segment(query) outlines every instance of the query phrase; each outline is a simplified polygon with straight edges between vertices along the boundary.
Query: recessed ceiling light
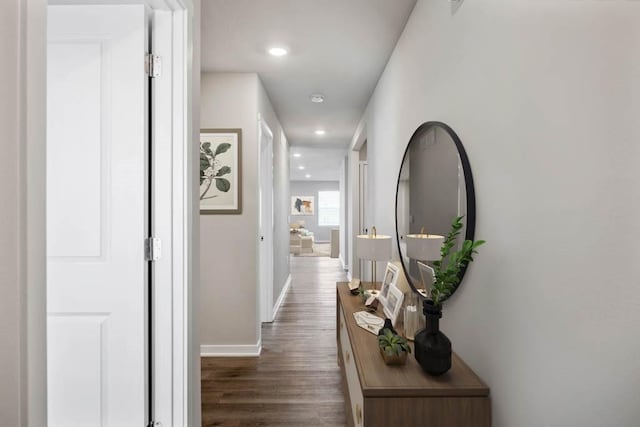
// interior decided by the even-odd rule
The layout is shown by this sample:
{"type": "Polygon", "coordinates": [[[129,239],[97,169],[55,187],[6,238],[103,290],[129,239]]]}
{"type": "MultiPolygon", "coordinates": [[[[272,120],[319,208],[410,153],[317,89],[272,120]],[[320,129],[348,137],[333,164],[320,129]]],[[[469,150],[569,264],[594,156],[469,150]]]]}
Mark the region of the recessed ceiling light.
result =
{"type": "Polygon", "coordinates": [[[307,179],[312,177],[311,176],[310,174],[306,174],[305,176],[307,179]]]}
{"type": "Polygon", "coordinates": [[[271,54],[273,56],[280,57],[284,56],[288,54],[288,50],[286,48],[282,47],[272,47],[268,49],[269,54],[271,54]]]}
{"type": "Polygon", "coordinates": [[[324,95],[320,94],[313,94],[310,96],[311,102],[316,103],[320,103],[324,102],[324,95]]]}
{"type": "Polygon", "coordinates": [[[314,131],[315,134],[321,136],[321,135],[325,135],[327,131],[319,129],[314,131]]]}
{"type": "Polygon", "coordinates": [[[301,154],[299,153],[295,153],[294,152],[293,157],[298,158],[302,157],[301,156],[301,154]]]}
{"type": "Polygon", "coordinates": [[[304,170],[306,168],[303,166],[298,166],[299,171],[300,170],[304,170]]]}

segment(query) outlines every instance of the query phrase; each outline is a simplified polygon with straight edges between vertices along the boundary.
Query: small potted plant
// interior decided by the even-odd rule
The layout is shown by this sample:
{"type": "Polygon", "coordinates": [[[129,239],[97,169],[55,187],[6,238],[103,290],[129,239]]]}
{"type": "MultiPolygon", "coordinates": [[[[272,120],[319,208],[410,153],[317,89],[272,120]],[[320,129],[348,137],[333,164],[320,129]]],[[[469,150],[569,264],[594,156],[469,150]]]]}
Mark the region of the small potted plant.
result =
{"type": "Polygon", "coordinates": [[[396,334],[386,327],[378,337],[378,341],[380,352],[384,360],[386,365],[404,365],[406,362],[407,354],[411,352],[411,349],[406,339],[401,336],[396,334]]]}

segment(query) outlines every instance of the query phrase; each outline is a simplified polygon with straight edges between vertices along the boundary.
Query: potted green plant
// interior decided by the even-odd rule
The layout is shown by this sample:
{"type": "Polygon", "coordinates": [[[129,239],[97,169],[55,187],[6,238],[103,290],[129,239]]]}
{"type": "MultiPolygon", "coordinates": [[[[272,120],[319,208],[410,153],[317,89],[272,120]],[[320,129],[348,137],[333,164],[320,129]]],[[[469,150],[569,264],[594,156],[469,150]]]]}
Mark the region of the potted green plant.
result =
{"type": "Polygon", "coordinates": [[[453,292],[460,281],[460,273],[473,259],[473,255],[477,253],[477,248],[486,242],[482,240],[465,240],[459,250],[451,252],[463,227],[462,216],[454,219],[451,230],[446,236],[441,249],[441,259],[433,262],[434,274],[434,281],[429,290],[428,297],[424,302],[423,310],[426,318],[426,328],[417,333],[415,337],[415,358],[427,373],[434,375],[442,375],[451,368],[451,358],[452,352],[450,340],[439,329],[439,320],[442,316],[442,304],[453,292]]]}
{"type": "Polygon", "coordinates": [[[404,365],[406,362],[407,354],[411,352],[411,349],[406,339],[403,337],[394,333],[389,329],[385,328],[378,337],[378,343],[381,355],[387,365],[404,365]]]}
{"type": "Polygon", "coordinates": [[[477,253],[477,248],[486,242],[482,240],[473,241],[468,239],[464,241],[460,250],[451,253],[452,249],[455,245],[464,225],[462,224],[463,215],[454,219],[451,230],[446,236],[441,249],[441,259],[433,262],[434,274],[434,281],[430,289],[429,295],[430,299],[435,307],[441,307],[443,301],[451,295],[460,281],[460,273],[469,263],[473,261],[473,255],[477,253]]]}

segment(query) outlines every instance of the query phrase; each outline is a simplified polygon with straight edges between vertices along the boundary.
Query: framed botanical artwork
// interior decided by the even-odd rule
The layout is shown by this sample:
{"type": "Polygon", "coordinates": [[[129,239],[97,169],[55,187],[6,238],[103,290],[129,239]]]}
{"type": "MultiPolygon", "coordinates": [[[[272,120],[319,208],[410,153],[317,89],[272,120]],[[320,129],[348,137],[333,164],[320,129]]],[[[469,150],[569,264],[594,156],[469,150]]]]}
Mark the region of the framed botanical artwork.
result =
{"type": "Polygon", "coordinates": [[[200,134],[200,213],[205,214],[242,214],[242,129],[201,129],[200,134]]]}
{"type": "Polygon", "coordinates": [[[315,206],[314,203],[314,196],[291,196],[291,215],[314,215],[315,206]]]}
{"type": "Polygon", "coordinates": [[[388,295],[386,300],[387,302],[384,306],[384,313],[391,321],[393,325],[395,325],[403,302],[404,296],[403,292],[395,286],[389,286],[388,295]]]}
{"type": "Polygon", "coordinates": [[[386,268],[381,287],[380,293],[378,296],[379,301],[382,303],[383,307],[386,305],[389,293],[390,286],[395,286],[399,276],[399,267],[391,263],[387,263],[386,268]]]}

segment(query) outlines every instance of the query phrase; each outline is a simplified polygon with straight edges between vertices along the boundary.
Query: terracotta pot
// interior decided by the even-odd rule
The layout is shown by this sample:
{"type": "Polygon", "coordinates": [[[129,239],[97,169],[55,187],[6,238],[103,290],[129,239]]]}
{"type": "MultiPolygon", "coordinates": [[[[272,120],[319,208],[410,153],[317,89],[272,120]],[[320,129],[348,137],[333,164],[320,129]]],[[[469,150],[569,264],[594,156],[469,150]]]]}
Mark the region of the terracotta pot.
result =
{"type": "Polygon", "coordinates": [[[408,352],[403,352],[399,355],[394,355],[390,356],[385,353],[381,348],[380,352],[385,362],[385,364],[390,365],[403,365],[406,363],[407,357],[408,352]]]}

